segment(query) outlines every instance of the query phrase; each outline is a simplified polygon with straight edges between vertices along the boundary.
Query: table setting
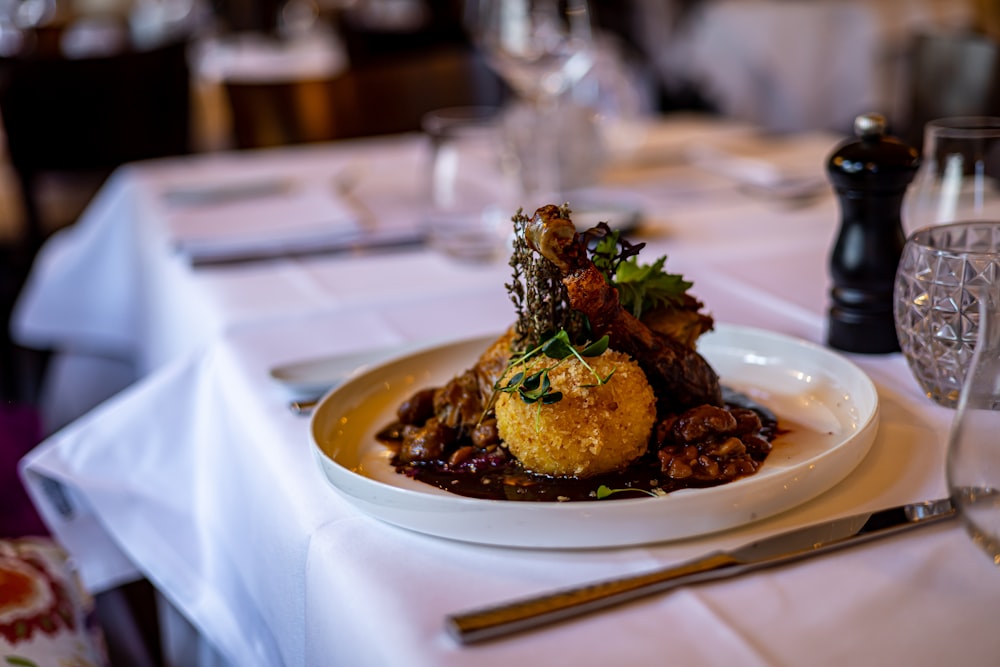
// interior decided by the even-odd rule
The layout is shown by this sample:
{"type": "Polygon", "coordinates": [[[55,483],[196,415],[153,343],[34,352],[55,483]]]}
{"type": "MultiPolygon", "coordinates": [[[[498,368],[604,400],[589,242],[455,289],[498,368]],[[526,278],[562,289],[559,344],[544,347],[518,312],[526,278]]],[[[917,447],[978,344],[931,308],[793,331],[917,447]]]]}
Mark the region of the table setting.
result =
{"type": "MultiPolygon", "coordinates": [[[[161,595],[170,664],[239,665],[502,665],[516,660],[597,665],[662,661],[701,665],[867,664],[992,664],[1000,646],[989,620],[1000,611],[1000,583],[990,550],[988,518],[974,525],[955,517],[956,489],[990,489],[976,406],[991,403],[988,380],[956,409],[934,399],[914,377],[912,352],[857,353],[830,345],[831,252],[842,230],[841,192],[826,182],[829,158],[848,144],[889,138],[811,133],[775,139],[757,127],[716,117],[680,114],[644,120],[628,150],[609,150],[592,184],[560,193],[626,202],[638,213],[625,238],[641,244],[642,263],[666,257],[666,270],[683,275],[714,324],[697,346],[722,383],[775,412],[778,426],[773,449],[756,472],[716,486],[682,488],[626,497],[613,487],[581,500],[497,500],[449,492],[398,471],[379,434],[409,395],[462,374],[518,317],[510,292],[518,244],[517,223],[487,252],[466,256],[429,241],[436,143],[422,133],[311,145],[183,157],[129,165],[116,172],[78,222],[44,245],[12,318],[12,333],[21,344],[55,351],[46,389],[49,437],[20,462],[20,474],[36,506],[92,593],[146,577],[161,595]],[[602,607],[478,630],[483,610],[633,576],[664,580],[602,607]],[[951,447],[953,420],[968,422],[964,447],[951,447]]],[[[508,219],[552,202],[496,180],[492,192],[508,219]]]]}

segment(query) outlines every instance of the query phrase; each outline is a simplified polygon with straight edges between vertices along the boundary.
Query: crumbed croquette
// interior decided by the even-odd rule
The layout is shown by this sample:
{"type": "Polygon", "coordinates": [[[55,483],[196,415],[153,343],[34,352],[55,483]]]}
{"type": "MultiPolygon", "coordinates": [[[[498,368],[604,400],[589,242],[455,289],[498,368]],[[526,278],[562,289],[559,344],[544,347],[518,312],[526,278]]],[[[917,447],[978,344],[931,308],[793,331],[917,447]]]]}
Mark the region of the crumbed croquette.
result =
{"type": "MultiPolygon", "coordinates": [[[[640,367],[625,354],[608,349],[601,355],[586,360],[602,378],[612,375],[605,384],[597,386],[595,375],[576,358],[568,358],[548,373],[553,390],[562,393],[562,399],[551,404],[525,403],[517,393],[501,393],[495,405],[499,435],[525,468],[537,473],[558,476],[586,477],[623,468],[646,451],[656,414],[654,393],[640,367]]],[[[540,355],[527,363],[527,374],[555,364],[554,360],[540,355]]],[[[518,365],[508,371],[508,376],[525,369],[518,365]]]]}

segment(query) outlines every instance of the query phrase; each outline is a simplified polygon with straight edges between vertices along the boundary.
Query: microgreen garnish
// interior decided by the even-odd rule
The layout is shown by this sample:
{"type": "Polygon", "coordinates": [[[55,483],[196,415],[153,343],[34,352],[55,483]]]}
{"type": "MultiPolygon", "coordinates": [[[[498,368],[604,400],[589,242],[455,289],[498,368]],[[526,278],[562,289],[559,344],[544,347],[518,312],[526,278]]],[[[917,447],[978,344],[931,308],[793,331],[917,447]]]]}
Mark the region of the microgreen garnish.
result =
{"type": "Polygon", "coordinates": [[[605,485],[600,485],[596,492],[597,499],[604,499],[616,493],[629,492],[638,492],[646,494],[653,497],[660,495],[654,491],[638,488],[626,488],[612,489],[605,485]]]}
{"type": "Polygon", "coordinates": [[[611,229],[605,222],[600,222],[597,226],[585,232],[585,240],[592,249],[591,254],[591,260],[610,282],[615,275],[620,264],[637,256],[645,246],[644,242],[634,244],[621,237],[620,231],[611,229]]]}
{"type": "Polygon", "coordinates": [[[554,403],[562,398],[562,394],[553,390],[549,377],[549,372],[559,366],[562,362],[571,357],[575,357],[595,376],[595,384],[583,386],[597,386],[605,384],[613,374],[614,369],[604,378],[586,361],[585,357],[595,357],[604,353],[610,344],[608,335],[578,350],[572,343],[566,330],[560,331],[534,348],[513,358],[508,365],[508,369],[524,365],[533,358],[541,354],[556,361],[556,363],[545,367],[527,376],[521,371],[513,375],[503,387],[495,384],[494,390],[510,393],[518,393],[523,401],[530,404],[540,401],[544,404],[554,403]]]}
{"type": "Polygon", "coordinates": [[[511,376],[503,386],[500,379],[495,383],[493,393],[487,404],[484,414],[492,408],[499,393],[518,394],[522,401],[528,404],[550,405],[563,399],[563,393],[552,389],[549,373],[571,357],[577,358],[591,373],[595,379],[594,383],[581,386],[588,387],[599,386],[607,383],[614,373],[614,368],[603,378],[585,359],[600,356],[608,349],[609,339],[607,335],[578,349],[571,343],[568,332],[561,330],[526,352],[516,354],[509,362],[505,371],[500,375],[501,379],[513,368],[522,367],[511,376]],[[527,363],[540,354],[554,360],[556,362],[526,375],[527,363]]]}

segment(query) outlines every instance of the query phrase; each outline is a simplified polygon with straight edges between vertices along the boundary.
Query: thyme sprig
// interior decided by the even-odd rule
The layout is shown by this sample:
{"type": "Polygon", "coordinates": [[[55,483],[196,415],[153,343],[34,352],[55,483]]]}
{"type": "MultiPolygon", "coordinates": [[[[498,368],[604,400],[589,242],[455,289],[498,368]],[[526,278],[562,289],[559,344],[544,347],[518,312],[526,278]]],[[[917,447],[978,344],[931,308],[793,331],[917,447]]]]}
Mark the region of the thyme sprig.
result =
{"type": "MultiPolygon", "coordinates": [[[[532,219],[519,209],[512,219],[514,231],[512,252],[509,263],[512,268],[511,280],[505,286],[513,303],[517,320],[516,326],[517,336],[516,343],[525,347],[541,344],[554,330],[567,329],[572,340],[583,340],[587,334],[583,315],[571,308],[561,272],[556,265],[529,247],[526,238],[526,228],[532,219]]],[[[560,213],[568,219],[571,211],[563,206],[560,213]]]]}

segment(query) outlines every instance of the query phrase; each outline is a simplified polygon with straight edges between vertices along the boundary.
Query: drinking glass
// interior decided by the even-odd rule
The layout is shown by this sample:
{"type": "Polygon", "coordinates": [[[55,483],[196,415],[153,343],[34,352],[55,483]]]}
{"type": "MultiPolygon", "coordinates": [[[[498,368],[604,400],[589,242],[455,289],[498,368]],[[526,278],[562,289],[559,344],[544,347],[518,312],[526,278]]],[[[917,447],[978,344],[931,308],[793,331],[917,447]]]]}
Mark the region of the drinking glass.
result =
{"type": "Polygon", "coordinates": [[[946,477],[950,496],[969,534],[996,564],[1000,565],[1000,434],[1000,286],[994,286],[979,293],[979,324],[976,345],[951,427],[946,463],[946,477]]]}
{"type": "Polygon", "coordinates": [[[471,24],[474,39],[492,69],[508,83],[530,112],[531,140],[520,145],[530,147],[532,155],[519,158],[523,165],[531,164],[535,169],[532,179],[524,182],[526,193],[539,201],[527,202],[525,207],[547,203],[541,198],[557,196],[563,191],[563,166],[559,158],[561,151],[560,140],[566,137],[566,119],[572,117],[564,112],[567,92],[589,72],[594,62],[594,46],[589,8],[586,0],[479,0],[471,24]]]}
{"type": "Polygon", "coordinates": [[[422,126],[429,142],[427,206],[424,216],[429,243],[432,247],[453,258],[477,262],[493,259],[502,255],[509,232],[512,200],[499,151],[498,109],[490,107],[448,107],[430,111],[422,117],[422,126]]]}
{"type": "Polygon", "coordinates": [[[904,203],[903,222],[909,231],[932,225],[961,221],[1000,220],[1000,117],[956,117],[932,121],[926,125],[921,165],[904,203]]]}
{"type": "Polygon", "coordinates": [[[981,321],[979,311],[980,295],[1000,288],[1000,222],[964,222],[926,227],[911,234],[905,243],[897,269],[894,287],[894,318],[900,347],[916,380],[929,398],[946,407],[955,407],[974,351],[981,321]]]}

